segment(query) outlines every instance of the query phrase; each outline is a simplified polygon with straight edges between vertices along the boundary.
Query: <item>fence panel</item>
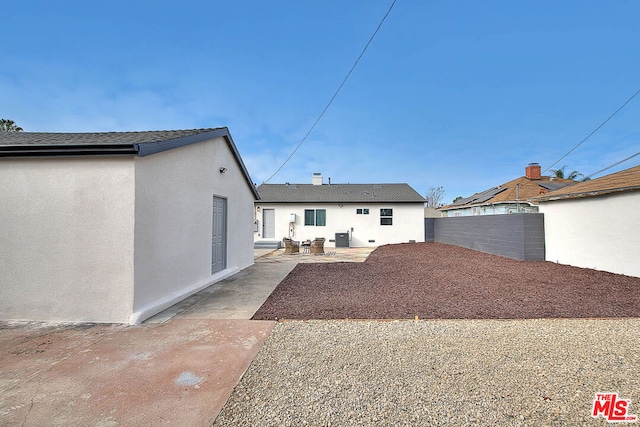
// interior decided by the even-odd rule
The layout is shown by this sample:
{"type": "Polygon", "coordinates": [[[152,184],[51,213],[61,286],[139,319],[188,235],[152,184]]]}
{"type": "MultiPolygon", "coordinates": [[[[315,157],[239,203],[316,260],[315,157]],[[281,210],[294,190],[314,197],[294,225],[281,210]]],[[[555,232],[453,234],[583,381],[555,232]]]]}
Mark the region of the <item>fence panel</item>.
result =
{"type": "Polygon", "coordinates": [[[545,260],[544,233],[544,215],[540,213],[526,213],[524,214],[486,215],[455,217],[425,218],[425,241],[437,242],[456,245],[484,252],[520,260],[545,260]]]}

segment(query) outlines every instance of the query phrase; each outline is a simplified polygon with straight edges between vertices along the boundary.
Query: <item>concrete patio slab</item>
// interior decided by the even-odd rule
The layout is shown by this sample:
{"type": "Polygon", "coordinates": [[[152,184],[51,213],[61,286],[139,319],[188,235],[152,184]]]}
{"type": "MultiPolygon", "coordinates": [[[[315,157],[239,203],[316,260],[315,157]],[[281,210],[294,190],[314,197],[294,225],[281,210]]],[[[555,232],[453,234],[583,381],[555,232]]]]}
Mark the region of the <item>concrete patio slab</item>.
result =
{"type": "Polygon", "coordinates": [[[173,319],[170,323],[137,326],[87,325],[38,326],[2,324],[0,330],[0,425],[41,426],[102,426],[211,425],[237,383],[273,329],[274,323],[266,321],[173,319]]]}

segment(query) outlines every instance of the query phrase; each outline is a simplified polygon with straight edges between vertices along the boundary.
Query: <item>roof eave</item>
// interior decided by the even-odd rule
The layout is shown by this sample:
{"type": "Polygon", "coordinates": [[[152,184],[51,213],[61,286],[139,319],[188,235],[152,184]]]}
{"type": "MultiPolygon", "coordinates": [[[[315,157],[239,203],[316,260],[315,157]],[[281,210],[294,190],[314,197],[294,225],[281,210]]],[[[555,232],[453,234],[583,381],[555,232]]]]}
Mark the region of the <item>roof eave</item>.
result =
{"type": "Polygon", "coordinates": [[[581,192],[560,195],[554,196],[550,196],[542,198],[537,198],[533,201],[540,202],[545,202],[561,200],[584,198],[590,197],[594,197],[631,191],[640,191],[640,186],[631,186],[629,187],[617,188],[601,190],[597,190],[581,192]]]}
{"type": "Polygon", "coordinates": [[[254,200],[262,200],[258,192],[256,185],[252,181],[251,177],[242,159],[235,143],[228,130],[229,129],[225,127],[213,132],[209,132],[208,134],[216,134],[211,138],[215,137],[220,136],[224,138],[232,152],[236,161],[242,172],[254,196],[254,200]]]}
{"type": "Polygon", "coordinates": [[[379,203],[388,204],[424,204],[424,201],[405,201],[377,200],[325,200],[285,201],[280,201],[264,199],[260,199],[264,203],[285,204],[337,204],[353,204],[374,203],[381,204],[379,203]]]}
{"type": "Polygon", "coordinates": [[[174,139],[152,142],[142,143],[136,144],[139,148],[139,156],[145,156],[182,147],[196,143],[219,137],[229,136],[228,128],[219,128],[212,131],[199,133],[174,139]]]}
{"type": "Polygon", "coordinates": [[[138,155],[138,148],[137,144],[111,144],[101,145],[86,144],[82,145],[22,145],[0,146],[0,157],[6,158],[17,157],[63,157],[86,156],[127,156],[138,155]]]}
{"type": "Polygon", "coordinates": [[[0,146],[0,157],[66,157],[89,156],[138,156],[142,157],[212,139],[220,137],[224,138],[244,176],[251,190],[255,200],[260,200],[260,196],[232,138],[227,127],[223,127],[210,131],[173,139],[162,141],[144,143],[124,144],[111,144],[95,145],[91,144],[57,145],[14,145],[0,146]]]}
{"type": "Polygon", "coordinates": [[[491,206],[495,205],[504,204],[527,204],[532,205],[534,201],[528,200],[507,200],[503,201],[498,201],[492,202],[486,203],[488,202],[478,204],[462,205],[455,206],[449,207],[445,207],[437,208],[437,210],[444,211],[455,210],[476,207],[491,206]]]}

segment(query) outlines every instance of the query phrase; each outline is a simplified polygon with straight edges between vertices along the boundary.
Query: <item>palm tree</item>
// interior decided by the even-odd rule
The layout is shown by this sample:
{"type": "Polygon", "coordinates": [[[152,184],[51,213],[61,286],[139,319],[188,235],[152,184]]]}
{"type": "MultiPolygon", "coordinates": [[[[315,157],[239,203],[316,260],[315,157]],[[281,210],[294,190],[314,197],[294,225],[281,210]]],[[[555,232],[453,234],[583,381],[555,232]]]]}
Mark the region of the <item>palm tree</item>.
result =
{"type": "Polygon", "coordinates": [[[551,172],[555,175],[556,178],[560,178],[572,180],[577,180],[581,177],[584,177],[584,175],[578,171],[575,170],[570,173],[566,176],[565,175],[565,170],[566,166],[565,164],[562,168],[554,170],[552,168],[551,172]]]}
{"type": "Polygon", "coordinates": [[[0,131],[19,132],[23,131],[22,127],[17,126],[15,122],[12,120],[4,119],[0,119],[0,131]]]}

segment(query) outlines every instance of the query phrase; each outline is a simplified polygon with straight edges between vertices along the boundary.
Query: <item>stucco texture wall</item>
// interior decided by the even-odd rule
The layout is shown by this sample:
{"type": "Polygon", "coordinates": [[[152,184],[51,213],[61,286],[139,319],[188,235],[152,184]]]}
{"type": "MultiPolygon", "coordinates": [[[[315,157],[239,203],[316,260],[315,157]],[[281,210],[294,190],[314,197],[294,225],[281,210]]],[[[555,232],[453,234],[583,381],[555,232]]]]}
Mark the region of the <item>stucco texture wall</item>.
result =
{"type": "Polygon", "coordinates": [[[134,323],[143,319],[217,281],[237,271],[253,264],[253,194],[224,138],[219,138],[144,157],[135,158],[136,199],[135,204],[135,274],[134,323]],[[212,250],[212,212],[214,195],[227,199],[227,269],[215,275],[211,273],[212,250]],[[219,171],[221,166],[227,169],[223,175],[219,171]]]}
{"type": "Polygon", "coordinates": [[[456,245],[484,252],[520,260],[545,260],[545,242],[544,215],[537,213],[522,214],[461,216],[457,217],[446,217],[430,219],[425,221],[425,228],[430,222],[432,225],[432,239],[437,242],[456,245]]]}
{"type": "Polygon", "coordinates": [[[633,276],[640,277],[640,191],[620,194],[540,203],[540,211],[545,215],[545,233],[546,259],[549,261],[633,276]]]}
{"type": "Polygon", "coordinates": [[[334,242],[328,241],[334,239],[336,233],[350,232],[350,247],[369,247],[397,243],[405,243],[411,241],[424,242],[424,207],[422,203],[410,204],[389,203],[385,204],[344,204],[340,205],[336,203],[300,204],[275,204],[261,203],[257,201],[254,215],[259,222],[259,231],[255,233],[255,241],[263,240],[262,234],[263,220],[262,213],[264,209],[275,209],[275,240],[280,240],[284,237],[290,237],[297,241],[311,240],[322,237],[326,238],[325,247],[335,247],[334,242]],[[305,209],[326,209],[326,226],[305,226],[305,209]],[[393,208],[392,225],[380,225],[380,212],[382,208],[386,209],[393,208]],[[296,214],[296,221],[291,231],[289,221],[291,212],[296,214]],[[369,214],[357,214],[357,209],[369,209],[369,214]]]}
{"type": "Polygon", "coordinates": [[[0,287],[0,318],[18,320],[62,321],[128,322],[133,306],[133,290],[134,172],[131,158],[84,158],[80,159],[4,159],[0,164],[0,287]]]}

